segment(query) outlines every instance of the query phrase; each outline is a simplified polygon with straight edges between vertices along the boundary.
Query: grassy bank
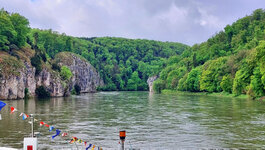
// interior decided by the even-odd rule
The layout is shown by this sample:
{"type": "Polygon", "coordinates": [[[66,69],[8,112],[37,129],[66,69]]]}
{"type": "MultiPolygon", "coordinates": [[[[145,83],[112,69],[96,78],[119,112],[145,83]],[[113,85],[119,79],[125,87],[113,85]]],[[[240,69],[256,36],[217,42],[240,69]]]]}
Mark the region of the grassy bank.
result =
{"type": "Polygon", "coordinates": [[[216,93],[200,92],[195,92],[181,91],[171,90],[165,89],[167,90],[162,90],[162,92],[160,93],[165,94],[169,94],[184,95],[204,95],[209,96],[222,97],[237,98],[243,98],[245,99],[250,98],[246,95],[242,95],[244,94],[237,96],[236,96],[233,94],[226,93],[224,92],[220,93],[216,93]]]}

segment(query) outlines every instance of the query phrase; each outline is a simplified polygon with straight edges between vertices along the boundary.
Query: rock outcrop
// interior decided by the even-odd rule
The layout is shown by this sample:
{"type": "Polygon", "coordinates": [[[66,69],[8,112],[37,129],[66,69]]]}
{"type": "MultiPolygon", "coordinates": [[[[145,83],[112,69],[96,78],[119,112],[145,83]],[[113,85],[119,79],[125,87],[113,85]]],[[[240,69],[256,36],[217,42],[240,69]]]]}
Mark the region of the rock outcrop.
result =
{"type": "Polygon", "coordinates": [[[95,92],[98,86],[102,86],[104,84],[99,75],[93,66],[84,59],[77,55],[76,54],[63,52],[58,54],[55,59],[59,65],[63,66],[64,65],[69,67],[73,75],[70,81],[66,81],[62,80],[58,71],[52,70],[48,63],[43,64],[43,68],[41,72],[37,75],[35,75],[36,69],[31,66],[30,62],[22,60],[19,60],[12,56],[6,55],[0,55],[0,62],[7,62],[6,65],[7,67],[2,67],[6,64],[0,66],[0,84],[0,99],[21,99],[25,97],[25,88],[30,96],[36,96],[35,92],[37,87],[43,86],[49,92],[51,97],[58,97],[68,95],[74,87],[74,85],[78,85],[81,89],[81,93],[91,92],[95,92]],[[11,65],[7,60],[12,57],[12,62],[15,62],[11,65]],[[4,74],[8,67],[12,71],[7,71],[8,73],[4,74]],[[21,65],[16,65],[17,62],[21,65]]]}
{"type": "Polygon", "coordinates": [[[153,83],[158,77],[156,74],[155,76],[149,77],[147,81],[149,88],[149,92],[153,92],[153,83]]]}
{"type": "Polygon", "coordinates": [[[102,86],[103,84],[103,80],[101,80],[99,73],[97,73],[96,69],[86,60],[83,58],[75,54],[67,52],[63,52],[56,55],[55,60],[60,66],[65,66],[69,67],[73,75],[73,76],[70,83],[69,90],[72,90],[75,85],[78,85],[81,89],[80,93],[95,92],[96,92],[97,87],[102,86]]]}
{"type": "Polygon", "coordinates": [[[60,79],[59,74],[53,71],[50,71],[46,68],[44,68],[36,78],[36,83],[37,87],[42,86],[44,86],[46,89],[50,94],[50,96],[55,97],[59,97],[64,96],[65,92],[65,87],[62,80],[60,79]]]}
{"type": "Polygon", "coordinates": [[[2,76],[0,79],[0,99],[20,99],[25,97],[25,89],[28,88],[28,91],[30,95],[34,95],[36,87],[35,74],[35,68],[31,67],[27,62],[24,63],[25,67],[17,69],[17,75],[13,74],[12,74],[9,76],[2,76]]]}

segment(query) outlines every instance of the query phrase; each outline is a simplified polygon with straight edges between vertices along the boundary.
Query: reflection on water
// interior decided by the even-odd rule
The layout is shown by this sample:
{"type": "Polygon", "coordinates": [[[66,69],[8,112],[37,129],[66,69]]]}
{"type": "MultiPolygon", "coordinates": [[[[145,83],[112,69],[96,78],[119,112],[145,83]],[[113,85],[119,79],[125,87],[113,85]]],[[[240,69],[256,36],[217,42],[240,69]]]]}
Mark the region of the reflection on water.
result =
{"type": "MultiPolygon", "coordinates": [[[[126,146],[130,148],[129,141],[133,147],[144,149],[173,149],[182,148],[186,149],[201,148],[264,148],[265,142],[265,119],[264,115],[265,109],[265,103],[263,102],[239,99],[210,97],[204,96],[186,96],[168,95],[150,94],[147,92],[98,92],[100,93],[88,94],[64,98],[54,98],[42,100],[36,99],[9,101],[5,101],[8,106],[12,106],[16,108],[21,112],[29,114],[36,114],[36,118],[49,124],[63,131],[94,144],[98,145],[106,149],[117,149],[119,138],[119,130],[127,130],[126,146]]],[[[18,148],[22,148],[23,141],[23,137],[30,135],[30,125],[20,117],[18,113],[10,114],[7,106],[1,111],[2,117],[0,124],[0,146],[4,146],[18,148]]],[[[51,141],[51,137],[56,132],[49,132],[46,127],[40,127],[36,122],[35,127],[36,131],[41,133],[39,140],[39,145],[40,149],[48,149],[71,148],[67,140],[57,137],[51,141]]]]}

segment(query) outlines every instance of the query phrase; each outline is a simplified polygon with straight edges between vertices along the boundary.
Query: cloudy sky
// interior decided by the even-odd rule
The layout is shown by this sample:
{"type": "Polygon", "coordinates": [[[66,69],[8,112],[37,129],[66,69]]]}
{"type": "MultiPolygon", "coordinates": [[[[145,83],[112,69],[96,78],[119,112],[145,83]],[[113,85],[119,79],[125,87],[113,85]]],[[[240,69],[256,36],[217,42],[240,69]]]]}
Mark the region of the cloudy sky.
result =
{"type": "Polygon", "coordinates": [[[227,24],[231,24],[238,19],[251,14],[254,10],[265,6],[265,0],[0,0],[0,6],[10,12],[17,12],[29,19],[31,28],[52,29],[61,33],[65,33],[69,35],[81,37],[97,37],[108,36],[132,38],[150,39],[154,40],[180,42],[190,45],[202,42],[223,29],[227,24]]]}

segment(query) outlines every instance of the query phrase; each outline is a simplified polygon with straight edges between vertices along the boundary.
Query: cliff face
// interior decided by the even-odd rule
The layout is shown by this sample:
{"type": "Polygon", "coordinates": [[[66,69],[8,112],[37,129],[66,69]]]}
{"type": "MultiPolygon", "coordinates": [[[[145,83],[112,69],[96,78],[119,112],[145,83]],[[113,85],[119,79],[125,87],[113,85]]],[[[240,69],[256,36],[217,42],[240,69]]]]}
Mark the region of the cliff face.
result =
{"type": "Polygon", "coordinates": [[[37,87],[42,86],[49,92],[51,96],[55,97],[68,95],[75,85],[79,85],[81,88],[81,93],[90,92],[95,92],[98,86],[103,85],[103,81],[101,80],[99,75],[94,68],[85,60],[74,54],[70,53],[61,53],[63,54],[58,54],[57,61],[59,60],[60,65],[66,65],[71,69],[73,76],[69,81],[63,81],[60,76],[59,73],[53,70],[48,66],[44,66],[41,72],[36,76],[35,73],[35,68],[31,66],[30,62],[22,60],[17,60],[15,57],[6,55],[0,55],[0,62],[4,62],[0,66],[0,99],[21,99],[25,97],[25,89],[27,88],[29,96],[36,96],[35,91],[37,87]],[[60,61],[61,55],[65,56],[66,62],[60,61]],[[11,57],[14,64],[7,62],[11,57]],[[7,68],[12,71],[6,73],[7,68]],[[21,65],[16,66],[17,63],[21,65]]]}
{"type": "Polygon", "coordinates": [[[16,75],[4,76],[0,78],[0,99],[19,99],[24,98],[25,94],[25,88],[28,88],[30,94],[33,95],[34,95],[36,87],[35,76],[35,68],[32,68],[26,61],[24,65],[24,67],[17,70],[18,74],[19,75],[16,75]]]}
{"type": "Polygon", "coordinates": [[[44,86],[46,89],[50,94],[50,96],[55,97],[65,96],[64,95],[65,91],[65,87],[63,86],[63,82],[60,78],[55,72],[51,71],[50,71],[46,68],[44,68],[36,78],[36,83],[37,87],[42,86],[44,86]]]}
{"type": "Polygon", "coordinates": [[[149,88],[149,92],[153,92],[153,83],[158,77],[156,74],[155,76],[149,77],[147,81],[149,88]]]}
{"type": "Polygon", "coordinates": [[[71,91],[74,87],[76,85],[78,85],[81,89],[80,93],[95,92],[96,90],[96,88],[103,85],[103,80],[101,80],[101,79],[95,68],[88,62],[86,60],[75,54],[67,52],[63,52],[56,55],[55,60],[60,66],[65,66],[69,67],[73,75],[73,76],[71,79],[69,86],[69,90],[71,91]]]}

